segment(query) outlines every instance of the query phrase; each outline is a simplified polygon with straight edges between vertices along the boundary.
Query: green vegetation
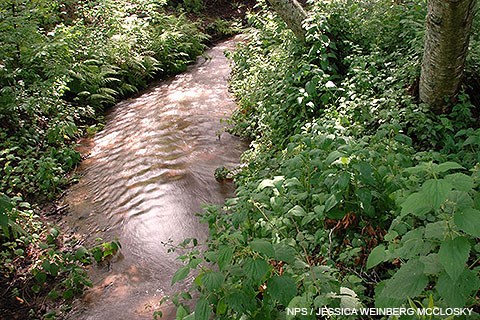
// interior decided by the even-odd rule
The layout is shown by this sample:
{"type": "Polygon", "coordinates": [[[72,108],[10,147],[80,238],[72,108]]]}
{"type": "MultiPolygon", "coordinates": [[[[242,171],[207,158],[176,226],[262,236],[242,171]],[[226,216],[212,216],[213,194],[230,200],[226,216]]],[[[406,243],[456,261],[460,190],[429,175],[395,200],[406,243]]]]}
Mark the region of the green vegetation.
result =
{"type": "Polygon", "coordinates": [[[206,32],[211,35],[213,39],[222,39],[233,36],[233,35],[238,34],[242,31],[242,25],[240,21],[236,20],[226,20],[217,18],[206,26],[206,32]]]}
{"type": "Polygon", "coordinates": [[[183,0],[183,6],[187,12],[191,12],[198,13],[204,8],[204,4],[202,0],[183,0]]]}
{"type": "Polygon", "coordinates": [[[79,246],[77,238],[64,243],[57,229],[49,227],[39,215],[38,203],[54,199],[69,182],[68,173],[80,162],[80,155],[74,148],[74,143],[80,136],[93,133],[100,128],[104,110],[120,99],[139,91],[152,79],[183,71],[204,49],[205,35],[182,14],[174,15],[170,9],[167,14],[164,0],[100,1],[68,0],[62,1],[40,0],[36,1],[6,0],[0,3],[0,256],[0,272],[2,279],[2,305],[16,310],[15,303],[21,302],[20,308],[33,308],[29,317],[40,316],[35,309],[35,295],[47,293],[54,300],[61,297],[68,299],[90,284],[81,266],[95,261],[101,261],[117,251],[119,244],[108,242],[88,250],[79,246]]]}
{"type": "MultiPolygon", "coordinates": [[[[193,249],[180,257],[186,264],[174,275],[173,282],[178,282],[194,272],[195,279],[189,291],[173,297],[179,319],[234,319],[295,319],[294,315],[287,315],[286,308],[357,307],[467,307],[478,306],[480,235],[480,149],[479,108],[480,27],[478,18],[474,25],[463,90],[448,114],[436,115],[417,102],[416,92],[422,54],[426,3],[414,0],[394,3],[390,1],[310,1],[310,17],[306,22],[306,46],[301,45],[280,19],[265,7],[257,14],[250,16],[251,29],[249,41],[232,54],[235,63],[231,87],[239,102],[239,109],[234,116],[234,132],[252,139],[251,149],[243,155],[244,166],[236,176],[237,196],[227,201],[223,208],[209,207],[201,219],[211,227],[207,250],[193,249]],[[192,310],[186,302],[193,296],[199,298],[192,310]]],[[[314,315],[302,315],[300,319],[315,319],[314,315]]]]}

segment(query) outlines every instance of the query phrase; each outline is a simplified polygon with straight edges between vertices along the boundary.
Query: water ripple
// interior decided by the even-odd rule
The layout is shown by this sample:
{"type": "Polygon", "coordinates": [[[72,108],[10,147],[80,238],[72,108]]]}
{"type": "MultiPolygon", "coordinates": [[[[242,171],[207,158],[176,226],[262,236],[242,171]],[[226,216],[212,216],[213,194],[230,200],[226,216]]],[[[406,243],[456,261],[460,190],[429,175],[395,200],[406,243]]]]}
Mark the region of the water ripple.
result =
{"type": "Polygon", "coordinates": [[[140,314],[136,311],[146,301],[160,300],[164,294],[172,293],[171,278],[179,264],[175,254],[167,254],[168,247],[165,243],[177,244],[186,238],[194,237],[203,240],[207,234],[206,226],[200,225],[196,213],[201,211],[202,203],[222,203],[226,197],[232,195],[232,185],[217,182],[212,175],[218,166],[235,166],[246,144],[224,132],[219,140],[217,134],[224,131],[220,119],[227,117],[235,106],[228,93],[226,80],[229,73],[229,65],[223,54],[224,50],[233,48],[235,41],[229,41],[214,48],[207,53],[212,60],[200,59],[188,72],[161,83],[139,97],[121,102],[108,114],[106,127],[94,137],[90,157],[81,166],[82,177],[79,184],[72,188],[66,200],[73,212],[67,217],[67,223],[80,232],[107,239],[118,238],[123,247],[121,253],[109,269],[96,268],[91,271],[96,286],[87,293],[84,301],[76,306],[73,319],[104,319],[108,318],[137,319],[151,319],[151,313],[140,314]]]}

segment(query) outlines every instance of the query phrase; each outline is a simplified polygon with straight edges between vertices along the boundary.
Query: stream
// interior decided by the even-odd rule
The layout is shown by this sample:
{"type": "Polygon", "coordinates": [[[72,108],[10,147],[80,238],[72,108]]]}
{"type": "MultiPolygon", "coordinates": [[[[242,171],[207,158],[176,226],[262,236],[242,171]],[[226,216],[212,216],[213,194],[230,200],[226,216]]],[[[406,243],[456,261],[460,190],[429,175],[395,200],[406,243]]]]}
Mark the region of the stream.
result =
{"type": "Polygon", "coordinates": [[[179,286],[171,287],[171,278],[181,264],[176,258],[178,253],[166,253],[169,248],[161,243],[178,244],[186,238],[197,238],[201,243],[208,236],[208,227],[200,224],[196,213],[201,212],[201,204],[210,203],[222,204],[225,198],[233,196],[234,187],[231,183],[217,182],[214,177],[214,170],[219,166],[233,167],[238,165],[240,155],[247,147],[246,143],[224,131],[225,124],[219,120],[228,118],[236,106],[227,89],[230,70],[229,62],[224,55],[224,50],[233,50],[238,39],[233,39],[220,43],[211,49],[184,73],[157,84],[140,96],[119,103],[108,114],[105,128],[92,139],[85,141],[81,147],[83,153],[89,154],[79,167],[80,181],[70,189],[64,200],[70,210],[64,221],[73,232],[88,235],[88,243],[99,237],[106,241],[118,239],[122,247],[120,253],[107,266],[95,266],[88,270],[94,285],[81,299],[75,302],[68,319],[152,319],[153,311],[160,310],[164,313],[163,319],[174,319],[175,310],[170,304],[159,306],[161,298],[178,290],[179,286]]]}

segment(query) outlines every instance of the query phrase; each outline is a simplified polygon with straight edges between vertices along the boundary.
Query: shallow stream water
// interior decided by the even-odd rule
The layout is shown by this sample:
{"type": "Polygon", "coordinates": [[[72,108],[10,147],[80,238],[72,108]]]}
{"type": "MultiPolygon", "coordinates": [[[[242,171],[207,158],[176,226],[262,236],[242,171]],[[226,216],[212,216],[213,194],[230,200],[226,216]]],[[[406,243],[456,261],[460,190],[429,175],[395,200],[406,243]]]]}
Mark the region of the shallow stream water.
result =
{"type": "Polygon", "coordinates": [[[233,39],[219,44],[205,53],[208,58],[202,57],[184,73],[160,83],[138,97],[121,102],[108,114],[105,128],[83,146],[83,151],[90,153],[79,169],[81,177],[80,182],[70,189],[65,199],[71,210],[64,220],[75,233],[87,234],[90,242],[97,237],[106,240],[118,239],[123,247],[120,253],[108,266],[91,268],[90,272],[94,285],[74,306],[70,319],[151,319],[154,310],[161,310],[164,314],[163,319],[174,319],[174,309],[169,305],[158,307],[160,299],[178,289],[170,286],[172,276],[180,264],[175,253],[167,253],[168,247],[161,244],[171,241],[176,245],[186,238],[205,240],[208,230],[206,226],[200,225],[197,215],[204,203],[222,203],[226,197],[233,196],[234,186],[216,181],[213,174],[218,166],[235,167],[241,154],[248,147],[241,140],[224,132],[225,124],[219,120],[227,118],[236,106],[226,89],[231,67],[224,55],[224,50],[232,50],[238,40],[233,39]]]}

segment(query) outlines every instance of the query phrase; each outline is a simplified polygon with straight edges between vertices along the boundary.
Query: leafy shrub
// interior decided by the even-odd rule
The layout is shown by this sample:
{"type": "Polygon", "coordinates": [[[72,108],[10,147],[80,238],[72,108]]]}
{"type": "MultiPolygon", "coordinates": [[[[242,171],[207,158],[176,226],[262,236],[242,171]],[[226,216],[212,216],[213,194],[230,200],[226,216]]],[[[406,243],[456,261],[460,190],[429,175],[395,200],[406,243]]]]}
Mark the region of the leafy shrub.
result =
{"type": "MultiPolygon", "coordinates": [[[[244,166],[236,176],[237,190],[236,197],[228,200],[223,208],[209,207],[201,218],[209,224],[210,234],[206,250],[194,249],[180,257],[186,264],[175,274],[173,281],[178,282],[192,274],[194,279],[189,292],[172,297],[178,306],[177,317],[183,319],[194,313],[196,318],[207,319],[214,313],[216,319],[246,318],[259,319],[296,318],[286,314],[286,307],[314,307],[475,306],[478,302],[476,296],[480,283],[478,272],[479,186],[478,119],[470,96],[465,92],[460,94],[451,114],[435,115],[425,105],[416,103],[415,84],[419,74],[425,3],[413,1],[397,4],[385,1],[310,2],[312,13],[305,22],[307,46],[301,47],[283,23],[270,11],[264,10],[248,19],[254,28],[247,43],[241,45],[232,55],[235,62],[231,87],[238,100],[239,109],[234,116],[234,132],[252,138],[252,148],[243,155],[244,166]],[[199,297],[193,310],[184,301],[193,296],[199,297]]],[[[468,69],[478,62],[469,61],[468,69]]],[[[301,319],[315,319],[312,314],[301,319]]]]}
{"type": "Polygon", "coordinates": [[[203,0],[183,0],[183,5],[187,12],[193,12],[198,13],[203,9],[204,5],[203,0]]]}
{"type": "MultiPolygon", "coordinates": [[[[475,168],[470,175],[461,172],[446,174],[453,170],[460,170],[465,168],[454,162],[445,162],[440,164],[430,163],[423,163],[405,170],[412,182],[411,187],[400,190],[398,200],[401,209],[398,215],[393,221],[385,238],[388,242],[388,247],[381,245],[375,248],[369,256],[367,267],[371,268],[383,261],[403,260],[401,268],[389,279],[377,285],[375,305],[380,306],[400,306],[408,298],[414,299],[419,296],[432,297],[436,304],[443,307],[462,307],[476,304],[474,295],[480,286],[480,280],[474,266],[480,248],[472,248],[475,244],[475,238],[479,237],[480,226],[478,200],[479,195],[478,186],[479,167],[475,168]],[[429,283],[435,283],[434,287],[426,288],[429,283]],[[411,193],[406,197],[406,192],[411,193]]],[[[419,302],[424,305],[428,305],[428,300],[419,302]]]]}
{"type": "Polygon", "coordinates": [[[132,1],[90,1],[10,0],[0,2],[0,243],[0,272],[3,278],[11,281],[20,279],[25,288],[4,287],[12,297],[22,299],[19,292],[24,291],[26,295],[47,294],[52,299],[69,299],[91,284],[83,268],[94,261],[101,262],[114,254],[119,248],[118,242],[107,242],[90,249],[71,247],[58,241],[60,233],[43,223],[31,203],[52,200],[68,182],[67,173],[79,163],[80,155],[73,147],[78,137],[102,127],[103,112],[119,99],[144,88],[152,78],[164,76],[181,71],[203,51],[206,38],[184,15],[169,13],[163,8],[167,1],[136,0],[132,1]],[[19,264],[26,273],[17,273],[19,264]]]}
{"type": "Polygon", "coordinates": [[[174,16],[165,12],[158,2],[138,0],[129,3],[107,1],[97,5],[80,4],[75,18],[67,24],[62,21],[60,7],[51,6],[50,1],[29,2],[20,0],[11,6],[6,3],[0,5],[0,12],[5,17],[0,24],[2,49],[0,53],[0,83],[2,87],[0,94],[0,120],[6,125],[0,129],[0,141],[5,157],[0,158],[1,190],[11,195],[20,192],[25,196],[41,191],[47,198],[52,197],[64,181],[62,175],[81,159],[69,147],[84,130],[82,126],[102,118],[102,111],[120,98],[145,87],[149,79],[181,71],[203,51],[206,37],[182,15],[174,16]]]}
{"type": "Polygon", "coordinates": [[[205,29],[206,33],[210,35],[214,38],[219,38],[219,39],[228,37],[232,36],[241,32],[241,22],[233,20],[226,20],[218,18],[212,22],[207,25],[205,29]]]}
{"type": "Polygon", "coordinates": [[[2,246],[0,253],[0,272],[5,279],[9,281],[18,288],[9,287],[5,294],[12,294],[18,299],[24,299],[26,295],[35,294],[46,291],[49,298],[55,300],[60,299],[69,300],[76,294],[81,293],[85,287],[90,287],[91,283],[84,268],[94,261],[101,263],[116,253],[121,248],[117,241],[103,243],[88,250],[74,241],[64,243],[61,248],[61,235],[58,229],[54,227],[50,227],[43,223],[30,204],[18,197],[10,198],[4,194],[0,194],[0,242],[2,246]],[[29,284],[28,288],[21,287],[20,278],[24,278],[29,284]],[[25,269],[25,263],[29,263],[30,267],[25,269]]]}

